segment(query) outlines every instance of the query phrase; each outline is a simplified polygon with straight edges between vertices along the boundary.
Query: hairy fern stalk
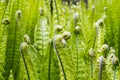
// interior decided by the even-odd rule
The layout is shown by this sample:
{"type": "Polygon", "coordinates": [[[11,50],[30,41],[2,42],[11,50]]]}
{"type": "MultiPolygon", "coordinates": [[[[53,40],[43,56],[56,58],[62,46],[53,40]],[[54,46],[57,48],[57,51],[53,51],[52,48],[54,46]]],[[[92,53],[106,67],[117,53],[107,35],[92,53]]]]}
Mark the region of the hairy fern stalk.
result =
{"type": "Polygon", "coordinates": [[[119,64],[120,58],[120,5],[120,0],[0,0],[0,80],[120,80],[120,68],[119,64]]]}

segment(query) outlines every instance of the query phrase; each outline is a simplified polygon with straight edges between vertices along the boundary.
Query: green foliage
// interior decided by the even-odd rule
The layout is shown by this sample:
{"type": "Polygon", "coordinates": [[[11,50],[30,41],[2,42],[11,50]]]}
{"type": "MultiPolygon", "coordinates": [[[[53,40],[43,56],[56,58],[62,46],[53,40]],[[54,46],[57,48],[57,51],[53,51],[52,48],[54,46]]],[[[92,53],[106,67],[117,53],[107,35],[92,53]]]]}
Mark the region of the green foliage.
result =
{"type": "MultiPolygon", "coordinates": [[[[74,4],[67,2],[67,0],[63,1],[64,0],[0,0],[0,80],[107,80],[120,80],[120,68],[119,66],[120,54],[120,0],[94,0],[88,1],[88,7],[84,0],[81,0],[74,5],[74,4]]],[[[70,0],[73,2],[74,0],[70,0]]]]}

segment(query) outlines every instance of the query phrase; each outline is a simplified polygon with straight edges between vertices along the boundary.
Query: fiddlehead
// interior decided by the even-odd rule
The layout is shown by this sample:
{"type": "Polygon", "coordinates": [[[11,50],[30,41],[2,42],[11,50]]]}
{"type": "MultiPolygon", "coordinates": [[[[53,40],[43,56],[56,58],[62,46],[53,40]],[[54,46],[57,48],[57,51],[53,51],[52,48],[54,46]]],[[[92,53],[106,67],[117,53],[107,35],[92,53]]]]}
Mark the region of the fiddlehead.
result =
{"type": "Polygon", "coordinates": [[[28,80],[30,80],[30,77],[27,65],[24,55],[25,54],[29,53],[28,52],[27,47],[28,46],[26,42],[23,42],[20,46],[20,53],[21,53],[24,64],[28,78],[28,80]]]}

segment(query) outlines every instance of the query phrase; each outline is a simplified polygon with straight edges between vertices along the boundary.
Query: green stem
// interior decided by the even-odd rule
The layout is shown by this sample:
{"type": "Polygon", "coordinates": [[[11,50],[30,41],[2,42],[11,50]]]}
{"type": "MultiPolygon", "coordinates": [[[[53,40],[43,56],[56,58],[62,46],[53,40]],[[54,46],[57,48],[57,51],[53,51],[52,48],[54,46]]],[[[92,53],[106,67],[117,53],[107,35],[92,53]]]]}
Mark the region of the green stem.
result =
{"type": "MultiPolygon", "coordinates": [[[[93,60],[91,56],[90,60],[91,64],[91,78],[93,78],[93,60]]],[[[95,36],[94,36],[93,49],[94,49],[96,41],[98,31],[96,27],[96,29],[95,36]]]]}
{"type": "MultiPolygon", "coordinates": [[[[78,55],[79,57],[78,52],[78,34],[76,34],[76,50],[77,62],[77,68],[76,66],[77,72],[77,80],[78,80],[78,76],[79,74],[78,71],[79,73],[78,66],[79,62],[78,61],[78,55]]],[[[77,21],[78,20],[74,19],[74,27],[78,26],[77,25],[77,21]]]]}
{"type": "Polygon", "coordinates": [[[50,0],[50,6],[51,18],[53,15],[53,0],[50,0]]]}
{"type": "Polygon", "coordinates": [[[50,50],[49,59],[48,72],[48,80],[50,80],[50,76],[51,64],[51,57],[53,50],[53,41],[51,41],[50,44],[50,50]]]}
{"type": "MultiPolygon", "coordinates": [[[[91,78],[93,78],[93,59],[91,55],[90,59],[91,65],[91,78]]],[[[97,30],[96,30],[94,38],[93,47],[94,50],[95,42],[96,42],[97,30]]],[[[94,15],[94,10],[92,10],[92,20],[91,29],[93,25],[94,15]]],[[[94,0],[93,0],[92,4],[93,3],[94,6],[94,0]]]]}
{"type": "Polygon", "coordinates": [[[56,54],[60,63],[64,77],[64,80],[67,80],[66,75],[62,61],[58,52],[55,41],[54,42],[54,48],[56,52],[56,54]]]}
{"type": "Polygon", "coordinates": [[[26,71],[28,78],[28,80],[30,80],[30,77],[28,69],[27,64],[25,60],[23,51],[22,50],[22,46],[20,46],[20,52],[22,56],[24,64],[26,71]]]}
{"type": "Polygon", "coordinates": [[[68,5],[68,6],[70,10],[70,0],[67,1],[68,5]]]}

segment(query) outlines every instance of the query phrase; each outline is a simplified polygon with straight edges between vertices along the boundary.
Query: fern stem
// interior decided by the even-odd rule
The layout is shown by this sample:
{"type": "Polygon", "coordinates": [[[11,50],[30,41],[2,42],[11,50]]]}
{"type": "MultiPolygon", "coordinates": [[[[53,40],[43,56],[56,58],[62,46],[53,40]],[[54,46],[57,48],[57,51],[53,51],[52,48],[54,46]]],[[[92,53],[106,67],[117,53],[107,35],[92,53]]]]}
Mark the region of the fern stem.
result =
{"type": "Polygon", "coordinates": [[[84,0],[84,1],[86,5],[86,9],[88,9],[88,0],[84,0]]]}
{"type": "MultiPolygon", "coordinates": [[[[91,78],[93,78],[93,59],[91,55],[90,59],[91,67],[91,78]]],[[[93,46],[92,46],[94,50],[96,40],[97,32],[97,30],[96,30],[94,38],[93,46]]],[[[93,25],[94,15],[94,8],[92,11],[92,20],[91,29],[93,25]]],[[[93,3],[94,6],[94,0],[93,0],[92,4],[93,3]]]]}
{"type": "MultiPolygon", "coordinates": [[[[91,71],[91,78],[93,78],[93,59],[91,55],[90,59],[90,63],[91,71]]],[[[92,16],[91,27],[92,29],[94,17],[94,9],[92,9],[92,15],[91,13],[92,16]]],[[[94,38],[93,46],[92,46],[94,50],[95,42],[96,42],[97,30],[96,30],[94,38]]],[[[94,0],[92,0],[92,4],[94,5],[94,0]]]]}
{"type": "Polygon", "coordinates": [[[53,41],[51,41],[50,44],[50,51],[49,58],[49,62],[48,69],[49,67],[48,72],[48,80],[50,80],[50,76],[51,64],[51,57],[53,50],[53,41]]]}
{"type": "MultiPolygon", "coordinates": [[[[55,41],[55,37],[53,43],[56,54],[58,58],[58,60],[60,63],[64,77],[65,80],[67,80],[66,75],[62,61],[58,52],[55,41]]],[[[56,0],[54,0],[55,7],[57,16],[58,24],[59,24],[58,9],[57,8],[56,0]]],[[[54,30],[54,32],[54,37],[56,34],[54,30]]]]}
{"type": "Polygon", "coordinates": [[[70,0],[67,1],[68,5],[68,6],[70,10],[70,0]]]}
{"type": "MultiPolygon", "coordinates": [[[[79,73],[78,66],[79,62],[78,61],[78,34],[76,34],[76,51],[77,61],[76,65],[77,64],[76,68],[77,70],[77,80],[78,80],[78,75],[79,75],[78,71],[79,73]]],[[[78,26],[77,25],[77,21],[74,17],[74,27],[78,26]]]]}
{"type": "Polygon", "coordinates": [[[53,15],[53,0],[50,0],[50,6],[51,18],[53,15]]]}
{"type": "MultiPolygon", "coordinates": [[[[93,60],[91,55],[90,59],[91,65],[91,78],[93,78],[93,60]]],[[[94,49],[96,41],[98,31],[97,27],[96,29],[95,36],[94,36],[93,49],[94,49]]]]}
{"type": "Polygon", "coordinates": [[[25,60],[24,55],[22,50],[22,46],[20,46],[20,53],[21,53],[24,64],[26,71],[28,78],[28,80],[30,80],[30,77],[28,69],[27,64],[25,60]]]}
{"type": "Polygon", "coordinates": [[[56,46],[55,39],[54,41],[54,48],[56,52],[56,54],[60,63],[64,77],[64,80],[67,80],[66,75],[62,61],[59,54],[57,49],[56,46]]]}

